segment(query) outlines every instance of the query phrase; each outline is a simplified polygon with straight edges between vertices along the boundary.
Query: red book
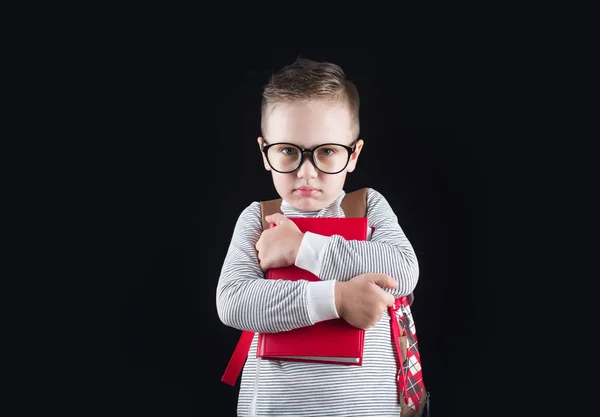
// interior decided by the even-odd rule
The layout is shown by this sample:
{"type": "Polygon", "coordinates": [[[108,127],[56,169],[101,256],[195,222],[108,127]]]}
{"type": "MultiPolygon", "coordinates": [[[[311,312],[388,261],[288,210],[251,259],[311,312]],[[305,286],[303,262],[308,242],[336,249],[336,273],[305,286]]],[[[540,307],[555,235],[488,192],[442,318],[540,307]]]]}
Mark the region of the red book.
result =
{"type": "MultiPolygon", "coordinates": [[[[354,327],[341,318],[319,322],[314,325],[283,332],[273,333],[260,333],[258,337],[257,356],[266,359],[358,365],[362,365],[364,336],[364,330],[354,327]]],[[[339,235],[348,240],[366,240],[368,235],[368,224],[366,218],[291,218],[303,233],[308,231],[327,236],[339,235]]],[[[320,279],[310,272],[293,265],[288,267],[270,269],[266,273],[266,279],[277,279],[319,281],[320,279]]]]}

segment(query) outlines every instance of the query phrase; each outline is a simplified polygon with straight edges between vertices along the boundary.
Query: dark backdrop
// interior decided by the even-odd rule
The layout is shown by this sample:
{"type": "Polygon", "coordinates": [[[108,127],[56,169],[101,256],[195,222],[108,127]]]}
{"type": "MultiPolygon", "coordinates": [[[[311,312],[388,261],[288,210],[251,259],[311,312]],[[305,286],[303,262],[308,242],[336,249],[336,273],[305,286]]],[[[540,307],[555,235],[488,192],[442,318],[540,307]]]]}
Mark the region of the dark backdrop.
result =
{"type": "Polygon", "coordinates": [[[542,291],[558,288],[540,268],[565,258],[563,240],[547,239],[552,245],[537,264],[531,254],[538,248],[536,221],[561,237],[571,227],[560,212],[549,221],[549,210],[565,200],[568,183],[565,158],[549,158],[551,147],[564,151],[574,135],[561,133],[556,146],[548,138],[563,115],[547,120],[544,106],[553,107],[562,75],[549,77],[555,65],[555,43],[548,66],[537,58],[544,47],[538,30],[530,42],[503,19],[500,28],[488,19],[493,13],[471,21],[475,30],[442,11],[416,19],[412,28],[382,8],[374,20],[361,5],[359,19],[315,17],[298,25],[284,8],[285,18],[273,19],[252,3],[258,18],[226,3],[227,13],[213,12],[200,2],[189,8],[164,3],[68,4],[47,3],[19,8],[16,1],[3,1],[0,14],[4,77],[2,134],[7,172],[5,206],[14,206],[23,218],[4,216],[18,231],[9,248],[25,250],[23,259],[5,256],[18,263],[4,281],[25,285],[25,300],[5,316],[19,334],[4,339],[15,344],[26,360],[7,359],[19,370],[9,384],[26,395],[17,404],[76,415],[161,416],[234,415],[238,391],[219,382],[240,333],[221,324],[215,312],[215,287],[236,217],[252,201],[276,196],[268,175],[262,168],[257,145],[261,88],[270,73],[300,56],[339,62],[358,86],[362,100],[362,135],[366,143],[357,171],[348,177],[347,191],[369,185],[386,195],[416,250],[422,270],[414,307],[426,382],[432,394],[433,416],[490,416],[522,411],[517,401],[530,399],[530,407],[554,406],[555,401],[540,401],[539,383],[538,370],[554,371],[554,358],[533,370],[533,358],[556,357],[554,330],[542,332],[541,324],[555,325],[536,304],[542,291]],[[298,45],[321,45],[359,37],[362,48],[310,48],[298,45]],[[552,189],[550,204],[532,210],[528,204],[539,199],[544,185],[552,189]],[[539,168],[551,162],[556,181],[539,168]],[[541,347],[527,350],[535,336],[541,347]],[[393,25],[379,19],[390,16],[393,25]]]}
{"type": "MultiPolygon", "coordinates": [[[[414,307],[426,384],[432,396],[432,416],[489,415],[504,409],[496,403],[498,396],[487,386],[507,377],[497,323],[506,279],[497,274],[506,251],[498,237],[507,231],[498,204],[503,193],[497,180],[502,153],[492,126],[480,126],[472,114],[464,114],[465,84],[451,47],[422,48],[414,55],[399,47],[331,48],[272,48],[261,42],[219,46],[223,32],[213,33],[199,22],[199,31],[180,29],[176,21],[127,14],[81,19],[39,35],[25,26],[29,13],[6,15],[10,22],[14,75],[25,76],[12,106],[30,105],[40,112],[19,126],[39,129],[39,145],[22,154],[40,161],[34,179],[42,193],[22,188],[37,199],[30,207],[38,218],[42,208],[53,232],[32,234],[49,242],[36,244],[54,257],[55,270],[40,260],[34,262],[44,270],[38,275],[49,285],[67,269],[75,274],[75,283],[59,291],[67,303],[37,292],[50,306],[34,316],[45,329],[43,341],[32,345],[33,357],[54,368],[38,385],[61,409],[74,408],[77,415],[160,416],[236,415],[237,389],[219,382],[241,332],[224,326],[216,314],[215,289],[237,216],[253,201],[277,197],[268,172],[264,171],[256,139],[260,132],[261,91],[270,74],[300,56],[339,63],[356,84],[361,96],[361,136],[366,142],[356,171],[348,176],[346,191],[372,186],[387,198],[417,253],[421,271],[414,307]],[[60,338],[46,314],[59,309],[75,322],[60,338]],[[39,356],[52,343],[62,355],[39,356]]],[[[38,399],[36,404],[47,409],[47,403],[38,399]]],[[[483,89],[491,80],[479,80],[483,89]]]]}
{"type": "Polygon", "coordinates": [[[97,404],[110,409],[111,415],[202,416],[207,408],[217,407],[223,416],[235,416],[237,389],[219,382],[240,333],[223,325],[217,317],[214,292],[236,218],[252,201],[277,197],[268,174],[263,168],[256,139],[259,134],[261,89],[270,73],[300,56],[339,63],[356,83],[361,96],[361,135],[366,142],[356,171],[348,176],[346,191],[366,186],[376,188],[389,200],[418,255],[421,271],[414,308],[426,383],[432,396],[433,416],[479,415],[490,394],[483,386],[493,380],[498,361],[494,360],[496,295],[492,261],[493,225],[490,203],[492,163],[484,133],[476,142],[463,133],[457,107],[461,93],[448,70],[440,68],[444,57],[423,62],[404,62],[391,51],[366,49],[254,48],[200,50],[184,47],[169,48],[147,42],[130,48],[123,44],[105,60],[97,62],[99,99],[97,159],[105,158],[103,173],[96,178],[105,193],[94,203],[103,213],[99,220],[99,231],[109,244],[105,252],[113,293],[105,316],[108,333],[104,361],[96,380],[103,387],[97,404]]]}

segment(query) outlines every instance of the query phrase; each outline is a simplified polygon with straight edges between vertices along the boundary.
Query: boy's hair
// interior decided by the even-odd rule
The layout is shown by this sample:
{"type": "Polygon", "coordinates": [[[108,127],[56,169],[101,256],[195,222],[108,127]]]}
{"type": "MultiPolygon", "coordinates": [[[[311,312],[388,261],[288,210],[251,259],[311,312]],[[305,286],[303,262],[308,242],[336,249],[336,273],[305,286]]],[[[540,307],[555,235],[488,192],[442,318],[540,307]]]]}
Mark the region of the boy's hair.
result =
{"type": "Polygon", "coordinates": [[[269,81],[264,87],[262,99],[261,122],[261,128],[264,136],[266,118],[276,103],[298,101],[326,100],[334,103],[338,103],[347,105],[353,120],[353,128],[354,140],[358,137],[360,128],[359,115],[360,100],[357,89],[353,82],[347,79],[345,74],[341,67],[329,62],[320,62],[298,57],[294,62],[272,75],[269,81]]]}

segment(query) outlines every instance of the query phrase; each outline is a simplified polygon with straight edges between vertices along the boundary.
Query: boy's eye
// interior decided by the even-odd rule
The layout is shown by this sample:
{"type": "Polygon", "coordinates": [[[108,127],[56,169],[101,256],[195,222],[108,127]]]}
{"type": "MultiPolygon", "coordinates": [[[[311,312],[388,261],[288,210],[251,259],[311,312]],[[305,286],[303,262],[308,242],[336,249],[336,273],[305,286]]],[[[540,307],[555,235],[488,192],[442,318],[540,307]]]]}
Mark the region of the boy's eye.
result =
{"type": "Polygon", "coordinates": [[[296,148],[290,147],[286,147],[281,149],[281,152],[286,155],[294,155],[298,153],[298,151],[296,148]]]}
{"type": "Polygon", "coordinates": [[[319,151],[319,155],[327,156],[331,156],[332,155],[335,153],[335,150],[331,148],[320,148],[319,151]]]}

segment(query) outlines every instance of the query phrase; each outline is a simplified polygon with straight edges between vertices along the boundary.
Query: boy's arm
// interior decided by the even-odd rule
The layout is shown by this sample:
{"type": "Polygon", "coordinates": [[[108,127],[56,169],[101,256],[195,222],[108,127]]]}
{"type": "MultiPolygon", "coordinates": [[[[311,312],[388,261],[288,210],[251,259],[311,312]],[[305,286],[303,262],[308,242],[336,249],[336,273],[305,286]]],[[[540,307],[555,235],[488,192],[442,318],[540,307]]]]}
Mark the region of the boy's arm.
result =
{"type": "Polygon", "coordinates": [[[255,246],[262,232],[259,204],[255,202],[246,208],[239,217],[236,223],[233,234],[222,268],[217,286],[216,297],[217,312],[220,319],[224,324],[238,329],[264,333],[284,331],[313,324],[319,321],[337,317],[333,297],[333,282],[319,282],[276,280],[265,280],[257,255],[255,246]]]}
{"type": "Polygon", "coordinates": [[[416,286],[419,275],[419,267],[414,249],[402,230],[395,214],[386,199],[377,191],[369,188],[367,196],[367,215],[369,219],[369,225],[375,227],[370,241],[347,241],[339,236],[326,237],[306,232],[300,247],[296,261],[296,265],[311,272],[324,281],[347,281],[356,276],[365,273],[382,273],[392,276],[398,283],[398,287],[391,292],[396,297],[404,296],[412,293],[416,286]]]}

